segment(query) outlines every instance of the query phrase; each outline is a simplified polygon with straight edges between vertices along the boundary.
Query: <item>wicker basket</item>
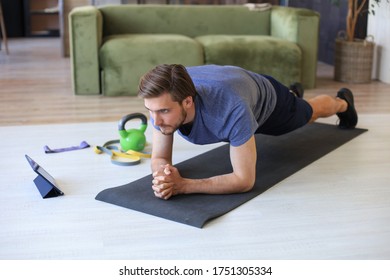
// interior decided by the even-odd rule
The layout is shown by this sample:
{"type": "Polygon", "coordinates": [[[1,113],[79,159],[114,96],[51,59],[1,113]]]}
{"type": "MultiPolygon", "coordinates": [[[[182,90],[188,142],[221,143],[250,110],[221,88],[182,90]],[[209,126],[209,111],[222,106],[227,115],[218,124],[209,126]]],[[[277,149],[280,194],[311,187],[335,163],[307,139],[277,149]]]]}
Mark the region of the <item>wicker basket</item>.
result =
{"type": "Polygon", "coordinates": [[[366,40],[356,40],[352,42],[347,41],[343,39],[336,39],[335,46],[335,54],[334,77],[336,81],[356,83],[367,83],[371,82],[372,76],[373,55],[374,49],[375,44],[366,40]]]}

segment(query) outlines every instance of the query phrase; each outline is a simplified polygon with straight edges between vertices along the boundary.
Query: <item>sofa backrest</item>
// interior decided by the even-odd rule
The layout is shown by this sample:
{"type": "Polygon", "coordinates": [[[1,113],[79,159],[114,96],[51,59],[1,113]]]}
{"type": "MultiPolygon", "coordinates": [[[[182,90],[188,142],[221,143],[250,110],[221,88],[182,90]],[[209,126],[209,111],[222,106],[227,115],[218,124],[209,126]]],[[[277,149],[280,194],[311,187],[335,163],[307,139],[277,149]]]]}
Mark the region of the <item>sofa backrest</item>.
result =
{"type": "Polygon", "coordinates": [[[111,5],[99,7],[103,17],[103,37],[114,35],[132,33],[168,33],[180,34],[192,37],[203,35],[216,34],[223,34],[232,35],[236,34],[255,35],[270,35],[271,10],[261,11],[250,11],[246,6],[230,5],[217,6],[203,5],[111,5]]]}

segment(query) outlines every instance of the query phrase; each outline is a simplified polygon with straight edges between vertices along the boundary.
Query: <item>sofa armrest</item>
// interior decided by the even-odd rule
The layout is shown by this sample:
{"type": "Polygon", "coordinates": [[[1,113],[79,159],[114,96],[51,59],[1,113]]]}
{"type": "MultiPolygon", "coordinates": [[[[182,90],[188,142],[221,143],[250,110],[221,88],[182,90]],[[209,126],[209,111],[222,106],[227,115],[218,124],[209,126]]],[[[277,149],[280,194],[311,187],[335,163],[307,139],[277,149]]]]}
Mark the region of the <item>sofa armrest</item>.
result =
{"type": "Polygon", "coordinates": [[[102,43],[102,14],[96,7],[90,6],[84,6],[73,9],[69,16],[70,44],[71,67],[72,73],[72,83],[74,94],[100,94],[100,81],[99,56],[99,48],[102,43]]]}
{"type": "Polygon", "coordinates": [[[297,43],[302,52],[303,62],[301,66],[302,70],[302,83],[305,89],[315,88],[316,80],[316,75],[318,55],[319,27],[320,14],[312,10],[287,7],[273,7],[271,15],[271,36],[282,38],[297,43]]]}

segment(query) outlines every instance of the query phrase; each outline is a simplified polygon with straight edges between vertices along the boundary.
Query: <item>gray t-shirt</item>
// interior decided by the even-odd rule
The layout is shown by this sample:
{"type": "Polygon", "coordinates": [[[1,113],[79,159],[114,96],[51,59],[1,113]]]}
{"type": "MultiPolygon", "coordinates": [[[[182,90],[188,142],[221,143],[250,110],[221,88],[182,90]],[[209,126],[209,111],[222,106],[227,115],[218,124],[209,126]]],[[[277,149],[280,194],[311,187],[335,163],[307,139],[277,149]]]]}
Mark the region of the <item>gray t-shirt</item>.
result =
{"type": "Polygon", "coordinates": [[[195,85],[198,95],[195,99],[195,118],[190,132],[187,136],[179,130],[179,134],[190,142],[197,144],[208,144],[220,142],[228,142],[233,146],[239,146],[248,141],[260,125],[264,123],[273,111],[277,100],[275,89],[267,78],[261,75],[238,67],[232,66],[203,65],[203,66],[188,67],[187,70],[195,85]]]}

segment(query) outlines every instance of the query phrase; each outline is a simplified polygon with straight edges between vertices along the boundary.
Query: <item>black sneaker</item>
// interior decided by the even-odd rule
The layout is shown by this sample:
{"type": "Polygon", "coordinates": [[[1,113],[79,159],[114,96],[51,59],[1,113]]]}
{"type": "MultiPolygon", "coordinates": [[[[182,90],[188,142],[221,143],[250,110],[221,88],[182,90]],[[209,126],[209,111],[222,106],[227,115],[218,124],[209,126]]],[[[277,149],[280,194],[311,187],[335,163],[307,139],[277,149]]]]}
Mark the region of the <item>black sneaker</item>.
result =
{"type": "Polygon", "coordinates": [[[337,97],[346,101],[348,105],[347,109],[346,111],[341,113],[337,113],[337,117],[338,116],[340,120],[339,125],[340,128],[345,129],[354,129],[358,121],[358,118],[357,113],[354,106],[354,98],[352,93],[349,89],[345,88],[343,88],[338,91],[337,96],[337,97]]]}
{"type": "Polygon", "coordinates": [[[302,83],[296,82],[292,84],[291,84],[289,88],[290,92],[292,92],[295,96],[299,98],[303,98],[304,92],[304,90],[301,84],[302,83]]]}

